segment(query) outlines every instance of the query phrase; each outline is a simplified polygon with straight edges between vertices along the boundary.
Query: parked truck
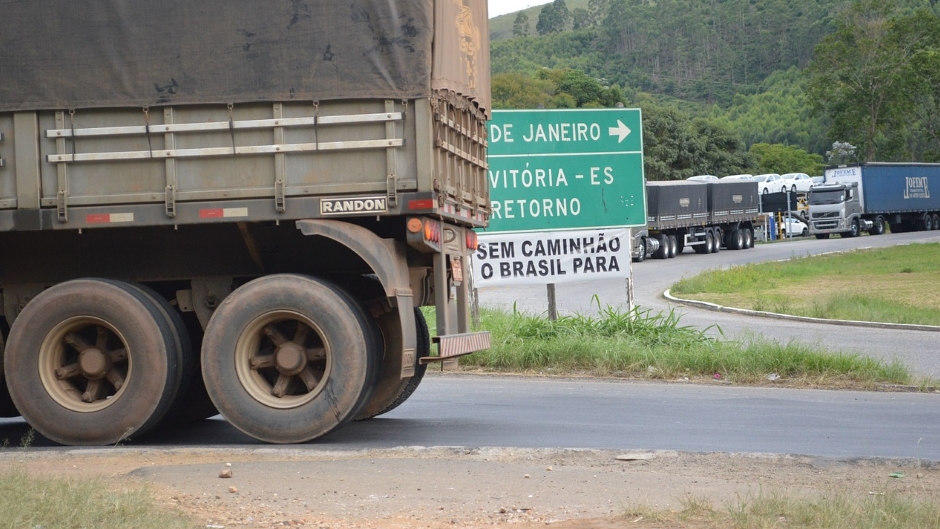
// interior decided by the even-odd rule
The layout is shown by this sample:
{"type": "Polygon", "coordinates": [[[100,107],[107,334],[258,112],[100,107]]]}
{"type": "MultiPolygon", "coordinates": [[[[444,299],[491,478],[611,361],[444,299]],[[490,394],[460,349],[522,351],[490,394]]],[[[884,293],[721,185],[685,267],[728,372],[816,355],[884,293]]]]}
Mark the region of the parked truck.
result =
{"type": "Polygon", "coordinates": [[[940,164],[906,163],[868,163],[859,165],[830,167],[825,170],[824,185],[813,186],[808,195],[809,219],[809,231],[819,239],[829,238],[831,234],[839,234],[844,237],[855,237],[866,231],[873,236],[883,234],[887,228],[896,233],[940,228],[940,168],[940,164]]]}
{"type": "Polygon", "coordinates": [[[723,247],[736,250],[752,248],[754,243],[754,227],[759,215],[760,206],[757,184],[752,181],[715,181],[701,182],[684,180],[680,181],[650,182],[646,184],[648,217],[646,228],[637,230],[634,245],[634,260],[641,261],[650,256],[662,259],[674,257],[683,252],[685,247],[692,247],[696,253],[716,253],[723,247]]]}
{"type": "Polygon", "coordinates": [[[109,445],[159,428],[221,413],[236,428],[259,440],[277,443],[300,442],[318,437],[351,420],[374,417],[399,405],[415,390],[429,361],[453,366],[459,356],[489,347],[489,335],[469,329],[467,257],[477,245],[472,228],[485,226],[490,212],[486,173],[486,121],[490,107],[487,7],[485,0],[399,0],[299,2],[124,0],[48,3],[15,0],[4,2],[0,19],[0,325],[5,341],[0,416],[21,416],[41,434],[61,444],[109,445]],[[433,353],[422,305],[436,308],[436,349],[433,353]]]}

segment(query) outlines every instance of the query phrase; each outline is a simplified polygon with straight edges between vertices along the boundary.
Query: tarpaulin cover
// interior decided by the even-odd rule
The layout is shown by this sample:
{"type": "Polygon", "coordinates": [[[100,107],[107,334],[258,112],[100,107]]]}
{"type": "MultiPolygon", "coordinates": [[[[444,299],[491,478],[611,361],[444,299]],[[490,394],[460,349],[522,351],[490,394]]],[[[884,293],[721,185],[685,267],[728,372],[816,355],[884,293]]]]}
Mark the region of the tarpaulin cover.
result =
{"type": "Polygon", "coordinates": [[[485,109],[489,107],[488,33],[485,0],[158,0],[0,0],[0,111],[272,101],[377,98],[404,99],[429,96],[433,90],[443,89],[466,96],[485,109]]]}

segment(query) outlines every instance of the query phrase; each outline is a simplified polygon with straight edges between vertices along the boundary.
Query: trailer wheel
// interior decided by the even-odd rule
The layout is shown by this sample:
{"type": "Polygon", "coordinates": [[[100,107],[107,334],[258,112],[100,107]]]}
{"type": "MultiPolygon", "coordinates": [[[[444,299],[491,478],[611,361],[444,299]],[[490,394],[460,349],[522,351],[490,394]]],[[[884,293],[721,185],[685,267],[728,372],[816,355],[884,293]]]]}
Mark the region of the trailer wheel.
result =
{"type": "Polygon", "coordinates": [[[138,289],[125,283],[98,279],[81,279],[58,284],[41,293],[28,303],[12,326],[4,360],[6,378],[14,402],[26,421],[44,436],[58,443],[73,445],[92,445],[113,444],[144,433],[164,416],[178,390],[180,378],[178,360],[180,356],[173,330],[152,300],[138,289]]]}
{"type": "Polygon", "coordinates": [[[5,342],[2,334],[0,334],[0,417],[18,417],[20,414],[10,396],[9,391],[3,378],[2,356],[5,346],[5,342]]]}
{"type": "Polygon", "coordinates": [[[873,223],[873,227],[869,232],[870,235],[882,235],[885,231],[886,225],[885,227],[885,222],[884,217],[878,216],[873,223]]]}
{"type": "Polygon", "coordinates": [[[715,229],[713,236],[713,242],[712,253],[717,253],[721,250],[722,240],[723,233],[719,229],[715,229]]]}
{"type": "Polygon", "coordinates": [[[370,396],[378,376],[380,353],[374,324],[351,297],[330,283],[307,276],[282,274],[263,277],[247,283],[230,294],[216,310],[206,329],[202,351],[202,369],[207,390],[218,410],[236,428],[259,440],[275,443],[303,442],[322,436],[355,417],[370,396]]]}
{"type": "Polygon", "coordinates": [[[744,248],[744,236],[741,229],[734,229],[731,233],[729,239],[729,249],[734,250],[740,250],[744,248]]]}
{"type": "Polygon", "coordinates": [[[667,258],[675,258],[677,253],[677,237],[673,234],[669,234],[667,238],[668,245],[667,258]]]}
{"type": "Polygon", "coordinates": [[[921,227],[922,231],[930,231],[934,230],[933,217],[929,214],[925,214],[923,219],[921,222],[921,227]]]}
{"type": "Polygon", "coordinates": [[[744,231],[745,249],[750,249],[754,247],[754,234],[752,228],[745,228],[744,231]]]}
{"type": "Polygon", "coordinates": [[[714,236],[712,231],[707,231],[705,237],[706,240],[704,253],[708,254],[709,253],[713,253],[715,244],[714,236]]]}
{"type": "MultiPolygon", "coordinates": [[[[415,373],[411,378],[401,379],[398,372],[381,374],[376,387],[376,392],[357,417],[356,420],[366,420],[390,412],[406,401],[414,392],[422,381],[428,365],[418,363],[415,367],[415,373]],[[391,384],[390,391],[382,391],[383,384],[391,384]],[[381,391],[384,395],[379,402],[378,398],[381,391]]],[[[417,340],[416,349],[416,362],[430,355],[430,337],[427,323],[423,313],[419,308],[414,308],[415,315],[417,340]]]]}
{"type": "Polygon", "coordinates": [[[940,229],[940,214],[934,213],[932,216],[934,230],[936,230],[940,229]]]}

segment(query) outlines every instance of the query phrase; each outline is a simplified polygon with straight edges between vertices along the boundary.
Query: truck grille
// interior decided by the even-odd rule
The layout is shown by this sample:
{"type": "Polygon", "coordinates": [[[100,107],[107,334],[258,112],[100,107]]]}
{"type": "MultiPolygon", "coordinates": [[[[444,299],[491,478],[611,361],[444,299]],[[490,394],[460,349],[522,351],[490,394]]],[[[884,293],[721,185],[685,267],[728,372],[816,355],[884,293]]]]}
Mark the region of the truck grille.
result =
{"type": "Polygon", "coordinates": [[[839,218],[839,212],[831,211],[833,212],[817,212],[812,214],[812,218],[816,219],[821,218],[839,218]]]}

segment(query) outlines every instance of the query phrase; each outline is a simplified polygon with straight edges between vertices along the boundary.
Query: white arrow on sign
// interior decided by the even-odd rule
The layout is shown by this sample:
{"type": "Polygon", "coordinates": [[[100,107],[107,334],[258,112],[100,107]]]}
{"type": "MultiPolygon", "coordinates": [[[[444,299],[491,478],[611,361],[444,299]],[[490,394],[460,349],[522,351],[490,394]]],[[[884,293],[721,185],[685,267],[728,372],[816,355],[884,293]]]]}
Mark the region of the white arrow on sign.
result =
{"type": "Polygon", "coordinates": [[[622,121],[618,119],[617,122],[617,127],[609,127],[609,135],[614,136],[618,136],[618,143],[621,143],[632,131],[622,121]]]}

